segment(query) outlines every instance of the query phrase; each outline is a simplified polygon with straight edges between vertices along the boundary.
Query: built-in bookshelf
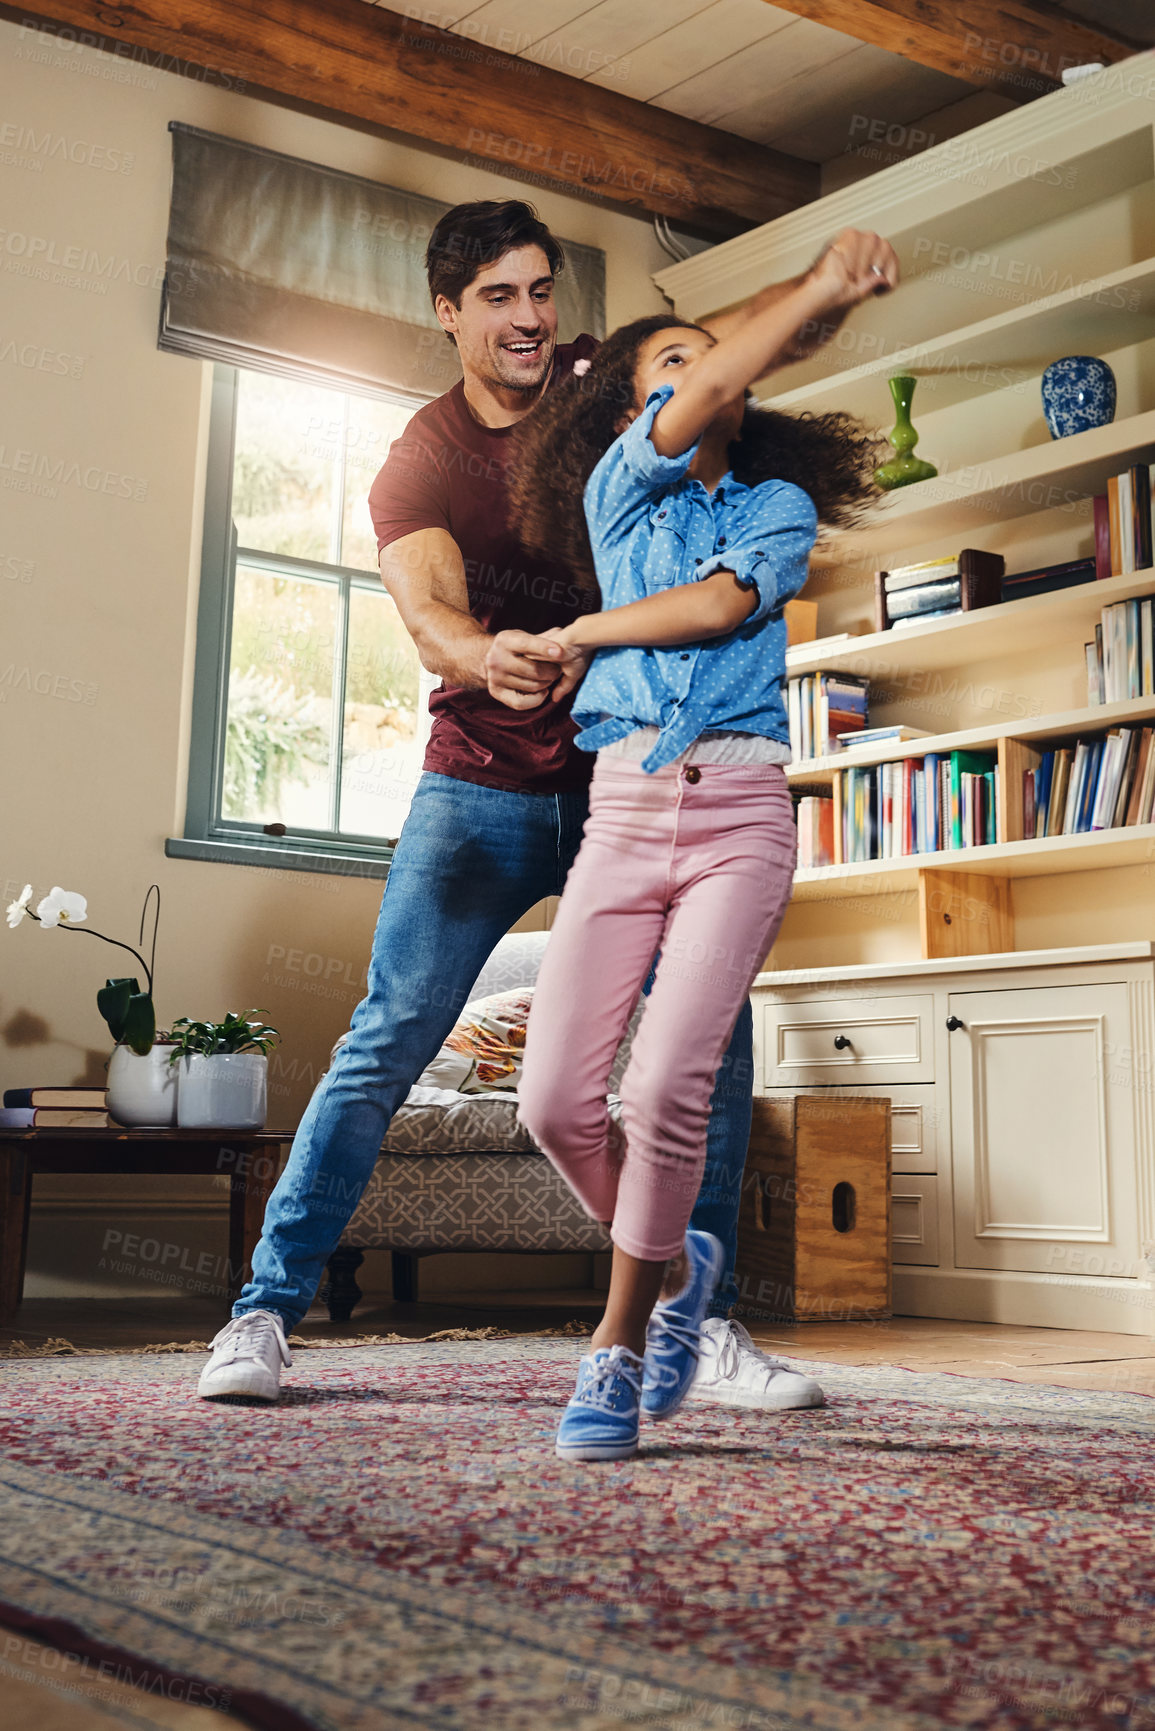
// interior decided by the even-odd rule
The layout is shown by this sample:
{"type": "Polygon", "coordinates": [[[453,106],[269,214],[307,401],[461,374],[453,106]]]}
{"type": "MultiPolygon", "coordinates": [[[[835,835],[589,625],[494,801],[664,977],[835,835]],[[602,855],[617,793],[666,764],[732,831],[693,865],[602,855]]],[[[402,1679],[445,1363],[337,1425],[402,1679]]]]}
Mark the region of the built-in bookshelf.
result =
{"type": "Polygon", "coordinates": [[[929,755],[946,755],[953,751],[974,751],[997,747],[1008,739],[1043,746],[1082,733],[1098,732],[1111,727],[1155,720],[1155,697],[1143,697],[1117,703],[1097,705],[1041,716],[1036,719],[994,722],[989,726],[956,731],[893,744],[851,749],[839,754],[788,765],[786,772],[790,785],[803,788],[831,786],[834,775],[850,765],[863,766],[929,755]]]}
{"type": "Polygon", "coordinates": [[[884,693],[885,722],[918,722],[928,711],[917,699],[922,675],[947,674],[946,690],[988,682],[996,693],[988,718],[974,726],[974,703],[937,703],[941,733],[863,746],[793,764],[786,771],[793,792],[826,793],[849,768],[988,752],[998,771],[997,840],[984,845],[799,870],[795,901],[866,898],[917,885],[922,873],[1012,879],[1059,876],[1119,865],[1150,865],[1155,892],[1155,825],[1138,822],[1076,834],[1024,836],[1023,784],[1043,753],[1120,728],[1155,725],[1155,695],[1074,708],[1068,699],[1085,688],[1085,652],[1106,606],[1155,594],[1155,567],[877,632],[856,626],[849,600],[859,592],[867,616],[875,568],[953,555],[964,546],[1003,554],[1008,573],[1086,556],[1092,497],[1106,492],[1109,478],[1155,454],[1155,417],[1150,384],[1155,344],[1155,141],[1149,115],[1125,93],[1104,88],[1099,95],[1054,101],[987,127],[994,164],[980,192],[951,179],[945,152],[943,181],[907,164],[664,273],[660,284],[691,317],[734,303],[771,248],[782,273],[803,267],[830,225],[876,227],[896,244],[904,276],[900,291],[856,312],[852,338],[832,344],[761,394],[780,411],[817,413],[841,409],[879,428],[888,424],[886,378],[905,371],[924,381],[916,416],[928,454],[946,453],[940,476],[888,495],[861,528],[822,538],[813,558],[821,626],[824,594],[836,598],[834,617],[855,629],[789,649],[787,676],[852,675],[884,693]],[[1121,380],[1120,413],[1110,424],[1064,438],[1050,438],[1035,394],[1048,363],[1072,352],[1137,358],[1121,380]],[[1005,299],[978,301],[972,260],[997,254],[1005,299]],[[1016,168],[1037,137],[1039,156],[1054,168],[1027,186],[1016,168]],[[941,258],[965,261],[962,273],[931,268],[941,258]]]}
{"type": "Polygon", "coordinates": [[[891,424],[887,377],[913,373],[919,447],[941,475],[890,495],[861,529],[822,540],[804,597],[817,603],[820,639],[788,650],[787,675],[850,674],[870,682],[869,728],[937,729],[903,741],[880,739],[788,767],[802,839],[815,854],[863,836],[863,771],[880,766],[870,818],[885,845],[931,844],[947,802],[985,836],[990,785],[997,840],[798,871],[786,919],[753,990],[756,1070],[765,1091],[885,1096],[891,1102],[895,1310],[902,1314],[1142,1331],[1149,1328],[1149,1248],[1155,1241],[1155,822],[1143,822],[1147,766],[1134,803],[1122,793],[1132,768],[1155,751],[1155,694],[1095,704],[1091,644],[1104,607],[1155,595],[1155,567],[877,631],[874,572],[957,559],[965,548],[1002,556],[1007,576],[1062,567],[1102,552],[1090,499],[1155,450],[1155,54],[1143,54],[661,272],[658,281],[683,316],[700,319],[740,303],[767,283],[802,272],[842,227],[877,229],[897,248],[901,288],[857,308],[835,342],[758,391],[778,411],[851,413],[882,432],[891,424]],[[1044,367],[1073,353],[1106,358],[1120,385],[1116,420],[1074,437],[1050,439],[1039,392],[1044,367]],[[1119,826],[1027,835],[1031,796],[1075,819],[1119,826]],[[1043,754],[1071,748],[1064,801],[1043,754]],[[933,760],[961,753],[946,790],[933,760]],[[1087,1250],[1092,1244],[1115,1257],[1101,1279],[1087,1250]],[[1117,742],[1097,756],[1087,745],[1113,732],[1117,742]],[[1093,765],[1102,797],[1085,806],[1093,765]],[[921,788],[905,766],[924,759],[921,788]]]}

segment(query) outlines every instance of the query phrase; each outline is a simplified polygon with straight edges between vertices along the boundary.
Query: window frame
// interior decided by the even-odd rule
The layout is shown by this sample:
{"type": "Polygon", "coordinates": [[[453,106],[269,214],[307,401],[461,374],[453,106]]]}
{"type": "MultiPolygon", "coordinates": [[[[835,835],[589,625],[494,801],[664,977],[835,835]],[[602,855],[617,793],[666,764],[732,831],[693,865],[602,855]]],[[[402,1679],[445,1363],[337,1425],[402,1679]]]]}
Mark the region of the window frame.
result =
{"type": "MultiPolygon", "coordinates": [[[[301,828],[270,835],[270,826],[221,816],[234,595],[237,564],[286,576],[316,576],[339,589],[338,633],[335,645],[334,734],[339,757],[330,792],[330,815],[335,825],[339,815],[344,764],[340,743],[347,676],[348,601],[354,588],[378,593],[382,579],[357,569],[239,547],[231,512],[240,380],[240,368],[216,362],[213,367],[208,434],[200,582],[197,618],[184,835],[166,840],[166,856],[385,879],[394,853],[395,840],[301,828]]],[[[372,395],[417,407],[421,401],[383,392],[372,395]]]]}

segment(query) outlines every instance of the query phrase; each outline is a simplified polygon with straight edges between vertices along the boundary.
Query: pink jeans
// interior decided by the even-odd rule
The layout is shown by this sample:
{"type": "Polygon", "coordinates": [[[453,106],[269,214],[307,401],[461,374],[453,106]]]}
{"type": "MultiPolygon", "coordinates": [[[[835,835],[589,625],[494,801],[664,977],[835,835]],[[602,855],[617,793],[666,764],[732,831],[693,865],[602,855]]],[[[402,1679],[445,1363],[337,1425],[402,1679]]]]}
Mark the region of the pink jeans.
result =
{"type": "Polygon", "coordinates": [[[740,1010],[778,930],[789,898],[796,855],[796,831],[785,777],[779,765],[669,767],[649,776],[635,762],[602,754],[597,761],[582,846],[569,876],[536,985],[519,1092],[521,1119],[591,1216],[609,1225],[614,1243],[639,1260],[662,1261],[679,1252],[701,1183],[711,1100],[717,1072],[740,1010]],[[657,950],[661,957],[622,1083],[622,1130],[609,1117],[605,1096],[614,1058],[657,950]]]}

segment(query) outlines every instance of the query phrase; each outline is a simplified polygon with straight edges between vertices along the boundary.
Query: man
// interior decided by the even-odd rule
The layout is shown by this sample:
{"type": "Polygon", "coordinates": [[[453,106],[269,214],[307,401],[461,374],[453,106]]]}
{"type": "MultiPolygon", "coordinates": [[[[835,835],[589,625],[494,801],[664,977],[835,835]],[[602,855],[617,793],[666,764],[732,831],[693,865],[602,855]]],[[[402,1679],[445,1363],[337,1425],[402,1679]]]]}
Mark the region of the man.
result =
{"type": "MultiPolygon", "coordinates": [[[[429,287],[438,321],[458,350],[464,379],[418,412],[393,447],[369,494],[383,577],[427,669],[443,679],[430,701],[433,723],[425,767],[391,864],[373,943],[366,997],[354,1013],[350,1034],[305,1112],[285,1171],[269,1201],[250,1280],[216,1341],[198,1387],[204,1398],[277,1399],[281,1367],[291,1362],[285,1339],[312,1303],[324,1266],[369,1181],[389,1120],[450,1030],[493,946],[531,906],[561,889],[581,839],[592,759],[574,748],[570,701],[585,668],[543,633],[576,617],[589,600],[565,568],[525,554],[507,522],[505,480],[514,429],[543,396],[598,346],[590,336],[559,347],[553,282],[565,263],[558,243],[527,204],[510,200],[458,205],[437,224],[426,253],[429,287]]],[[[778,1408],[821,1404],[819,1386],[757,1351],[744,1331],[725,1320],[733,1298],[738,1203],[751,1118],[752,1029],[748,1003],[738,1022],[713,1098],[706,1170],[692,1224],[721,1238],[728,1257],[695,1393],[735,1403],[778,1408]]],[[[894,283],[894,254],[878,237],[846,232],[836,243],[872,290],[894,283]]],[[[751,303],[760,306],[784,291],[775,286],[751,303]]]]}

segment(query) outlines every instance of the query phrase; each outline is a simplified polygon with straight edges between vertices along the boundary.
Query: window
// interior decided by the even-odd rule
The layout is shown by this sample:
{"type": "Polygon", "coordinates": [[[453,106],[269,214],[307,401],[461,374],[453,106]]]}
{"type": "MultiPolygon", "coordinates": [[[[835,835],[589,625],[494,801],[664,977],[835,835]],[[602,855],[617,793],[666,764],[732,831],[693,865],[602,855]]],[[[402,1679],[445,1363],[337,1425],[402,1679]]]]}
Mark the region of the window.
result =
{"type": "Polygon", "coordinates": [[[410,398],[356,395],[268,373],[218,366],[214,375],[186,843],[170,843],[169,852],[243,859],[237,848],[289,851],[286,863],[307,865],[359,858],[383,866],[408,810],[428,735],[427,695],[433,685],[380,578],[366,495],[392,443],[420,403],[410,398]]]}

